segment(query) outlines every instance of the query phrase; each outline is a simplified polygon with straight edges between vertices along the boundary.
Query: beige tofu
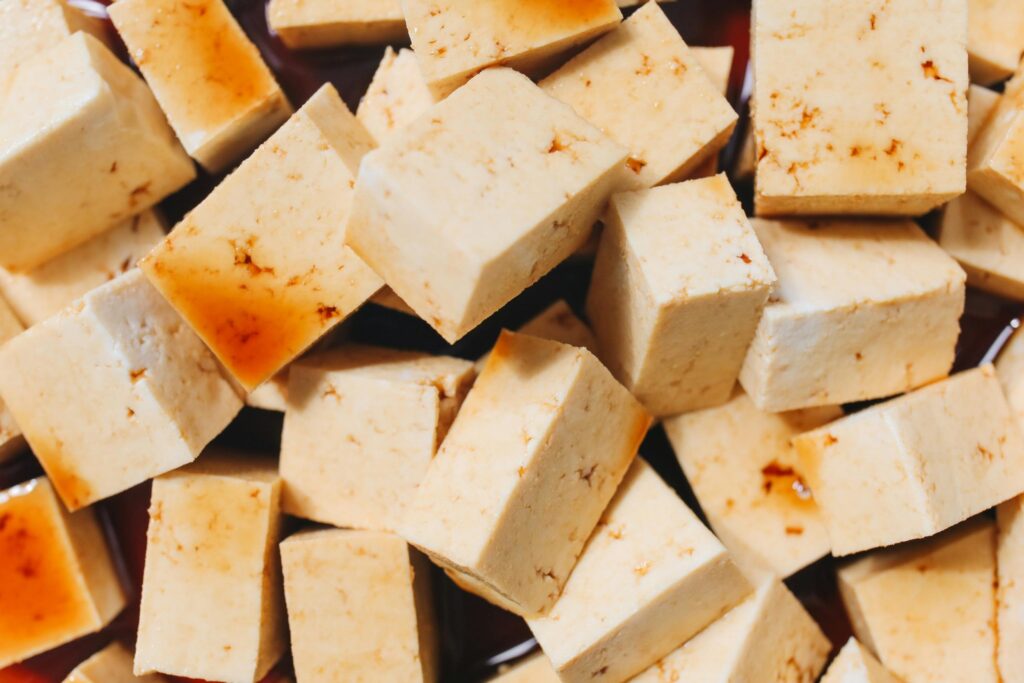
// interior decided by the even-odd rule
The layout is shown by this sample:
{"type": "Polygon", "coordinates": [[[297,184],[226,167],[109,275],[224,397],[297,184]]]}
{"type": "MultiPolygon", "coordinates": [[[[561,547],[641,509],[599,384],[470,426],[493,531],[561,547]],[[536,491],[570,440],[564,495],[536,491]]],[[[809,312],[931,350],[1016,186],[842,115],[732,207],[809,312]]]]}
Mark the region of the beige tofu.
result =
{"type": "Polygon", "coordinates": [[[560,55],[617,26],[623,17],[614,0],[573,0],[554,3],[544,0],[400,0],[414,51],[431,90],[438,99],[443,98],[487,67],[506,65],[531,75],[546,68],[560,55]]]}
{"type": "Polygon", "coordinates": [[[248,392],[267,380],[365,302],[383,283],[351,250],[341,246],[360,160],[373,146],[373,140],[345,106],[331,84],[323,86],[304,106],[176,226],[170,235],[139,264],[142,270],[248,392]]]}
{"type": "Polygon", "coordinates": [[[133,672],[133,655],[131,651],[120,643],[116,641],[93,655],[81,663],[65,678],[63,683],[170,683],[170,679],[158,674],[135,676],[133,672]]]}
{"type": "Polygon", "coordinates": [[[1005,216],[996,208],[972,192],[968,192],[946,205],[940,226],[939,243],[961,266],[967,274],[967,283],[972,286],[1013,299],[1024,299],[1024,228],[1005,216]]]}
{"type": "Polygon", "coordinates": [[[490,679],[490,683],[561,683],[561,679],[555,671],[547,657],[540,653],[536,653],[510,667],[494,678],[490,679]]]}
{"type": "Polygon", "coordinates": [[[92,36],[80,31],[22,64],[15,73],[0,104],[0,184],[0,225],[0,267],[22,271],[32,269],[148,208],[195,178],[195,168],[166,123],[155,99],[141,79],[92,36]]]}
{"type": "Polygon", "coordinates": [[[999,379],[1012,412],[1020,428],[1024,431],[1024,335],[1018,331],[1012,335],[998,357],[996,363],[996,371],[999,379]]]}
{"type": "Polygon", "coordinates": [[[705,72],[698,57],[685,43],[657,3],[647,3],[615,30],[575,57],[538,84],[550,95],[572,106],[575,111],[630,151],[627,168],[628,187],[638,189],[684,179],[725,145],[737,121],[737,114],[705,72]]]}
{"type": "Polygon", "coordinates": [[[903,0],[899,2],[847,0],[826,3],[815,0],[756,0],[752,33],[753,88],[752,118],[757,148],[755,208],[759,216],[810,214],[920,215],[962,193],[965,189],[968,65],[966,46],[967,0],[903,0]]]}
{"type": "Polygon", "coordinates": [[[716,538],[643,460],[637,458],[584,549],[558,601],[548,613],[526,621],[564,683],[595,681],[620,682],[640,673],[720,617],[750,593],[751,587],[716,538]]]}
{"type": "Polygon", "coordinates": [[[616,377],[657,417],[723,404],[730,397],[776,277],[727,178],[721,174],[711,178],[695,180],[654,189],[613,195],[607,214],[587,299],[587,313],[598,341],[599,355],[616,377]]]}
{"type": "MultiPolygon", "coordinates": [[[[644,3],[649,0],[616,0],[617,4],[620,8],[633,7],[644,3]]],[[[672,2],[675,0],[656,0],[661,3],[668,2],[672,2]]]]}
{"type": "Polygon", "coordinates": [[[267,18],[269,26],[290,49],[335,47],[345,45],[366,45],[401,42],[409,39],[400,0],[348,0],[341,2],[330,0],[270,0],[267,9],[267,18]]]}
{"type": "Polygon", "coordinates": [[[61,505],[47,479],[40,477],[0,492],[0,606],[0,668],[104,628],[124,607],[127,601],[101,527],[93,509],[68,514],[61,505]]]}
{"type": "Polygon", "coordinates": [[[386,282],[393,291],[448,341],[456,341],[584,244],[608,197],[622,179],[626,151],[572,112],[569,107],[547,96],[526,77],[506,67],[486,70],[374,152],[367,153],[361,166],[346,241],[386,282]]]}
{"type": "Polygon", "coordinates": [[[754,219],[753,226],[778,279],[740,373],[740,383],[761,410],[776,412],[892,396],[947,376],[952,365],[965,294],[965,275],[956,262],[911,221],[771,221],[754,219]]]}
{"type": "Polygon", "coordinates": [[[967,46],[971,80],[987,86],[1011,76],[1016,68],[1024,50],[1024,6],[1014,0],[968,0],[968,35],[967,46]]]}
{"type": "Polygon", "coordinates": [[[985,87],[972,84],[968,90],[968,140],[969,146],[985,126],[998,105],[1001,98],[1000,93],[985,87]]]}
{"type": "MultiPolygon", "coordinates": [[[[573,346],[585,348],[595,354],[597,349],[597,342],[591,330],[583,321],[579,319],[568,304],[564,300],[560,299],[517,329],[519,333],[559,342],[573,346]]],[[[490,355],[489,352],[475,362],[477,373],[482,371],[490,355]]]]}
{"type": "Polygon", "coordinates": [[[881,664],[873,654],[852,636],[840,651],[829,667],[820,683],[899,683],[898,679],[881,664]]]}
{"type": "Polygon", "coordinates": [[[10,75],[19,64],[32,56],[43,52],[77,31],[83,31],[91,34],[101,41],[107,42],[108,37],[102,19],[82,11],[82,7],[73,5],[65,0],[4,0],[0,5],[0,82],[10,75]]]}
{"type": "MultiPolygon", "coordinates": [[[[723,96],[727,96],[728,89],[735,49],[731,46],[721,46],[719,47],[691,47],[691,52],[703,69],[708,78],[719,90],[723,96]]],[[[689,178],[700,178],[714,175],[719,171],[718,156],[713,155],[708,158],[690,174],[689,178]]]]}
{"type": "Polygon", "coordinates": [[[386,681],[425,683],[437,680],[438,638],[431,595],[429,562],[397,536],[382,532],[328,529],[300,532],[280,544],[295,673],[299,683],[352,683],[386,681]]]}
{"type": "Polygon", "coordinates": [[[998,577],[997,600],[998,667],[1002,683],[1021,683],[1024,679],[1024,660],[1021,656],[1024,651],[1024,496],[1018,496],[1000,505],[997,509],[997,573],[998,577]]]}
{"type": "Polygon", "coordinates": [[[288,648],[278,548],[280,532],[280,485],[274,460],[249,454],[207,452],[199,462],[155,479],[153,483],[134,672],[139,675],[154,672],[233,683],[251,683],[262,678],[288,648]]]}
{"type": "Polygon", "coordinates": [[[190,155],[211,172],[221,171],[243,157],[287,119],[292,112],[292,108],[254,44],[248,39],[223,0],[117,0],[109,9],[110,16],[131,57],[142,73],[175,132],[190,155]]]}
{"type": "Polygon", "coordinates": [[[480,377],[467,397],[409,507],[399,533],[447,570],[459,584],[510,611],[526,615],[546,611],[558,596],[585,543],[631,463],[651,421],[638,402],[622,387],[589,351],[548,340],[503,331],[480,377]]]}
{"type": "Polygon", "coordinates": [[[388,309],[411,316],[416,316],[416,312],[410,307],[388,286],[385,286],[370,297],[369,302],[388,309]]]}
{"type": "Polygon", "coordinates": [[[290,365],[247,394],[245,400],[246,406],[276,412],[285,412],[287,408],[289,375],[290,365]]]}
{"type": "Polygon", "coordinates": [[[986,365],[954,376],[795,437],[794,444],[800,456],[801,471],[811,487],[830,536],[833,554],[837,556],[933,535],[1024,491],[1024,440],[991,365],[986,365]]]}
{"type": "Polygon", "coordinates": [[[380,145],[421,116],[436,103],[420,70],[414,54],[410,49],[402,48],[396,53],[390,46],[385,49],[384,56],[366,92],[358,105],[356,116],[380,145]]]}
{"type": "MultiPolygon", "coordinates": [[[[22,452],[25,447],[25,441],[20,428],[0,397],[0,463],[10,459],[22,452]]],[[[12,309],[4,299],[0,296],[0,345],[22,332],[24,328],[12,309]]]]}
{"type": "Polygon", "coordinates": [[[995,583],[995,524],[989,519],[978,517],[963,525],[931,539],[867,555],[839,570],[839,588],[857,638],[875,654],[886,668],[906,683],[996,682],[995,583]]]}
{"type": "Polygon", "coordinates": [[[1024,68],[1019,68],[1013,78],[1006,84],[1005,91],[988,120],[971,145],[968,160],[968,185],[971,190],[998,208],[1008,217],[1024,225],[1024,169],[1021,165],[1020,150],[1024,144],[1024,68]]]}
{"type": "Polygon", "coordinates": [[[774,576],[785,578],[829,553],[829,538],[810,489],[801,474],[798,456],[790,441],[801,433],[819,427],[844,415],[839,407],[822,407],[782,413],[761,412],[740,389],[736,388],[730,400],[723,405],[666,419],[663,424],[672,447],[710,525],[742,570],[759,582],[774,576]]]}

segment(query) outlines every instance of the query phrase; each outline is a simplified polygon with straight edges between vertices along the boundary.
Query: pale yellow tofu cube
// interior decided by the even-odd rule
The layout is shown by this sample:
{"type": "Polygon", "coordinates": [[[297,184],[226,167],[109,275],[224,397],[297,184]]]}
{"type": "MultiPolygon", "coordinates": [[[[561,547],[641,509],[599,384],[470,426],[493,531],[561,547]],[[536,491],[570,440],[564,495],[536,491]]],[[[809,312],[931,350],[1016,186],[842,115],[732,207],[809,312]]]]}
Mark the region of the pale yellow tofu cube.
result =
{"type": "Polygon", "coordinates": [[[988,120],[971,144],[968,162],[968,185],[972,191],[984,198],[1016,222],[1024,224],[1024,168],[1021,151],[1024,147],[1024,66],[1017,71],[1013,79],[1006,84],[1005,91],[988,120]]]}
{"type": "Polygon", "coordinates": [[[133,653],[120,643],[116,641],[98,652],[81,663],[65,678],[63,683],[170,683],[169,679],[159,674],[135,676],[133,672],[133,653]]]}
{"type": "Polygon", "coordinates": [[[391,47],[387,47],[383,58],[366,92],[358,105],[356,116],[380,145],[386,140],[421,116],[433,106],[435,101],[420,70],[413,52],[403,47],[396,53],[391,47]]]}
{"type": "Polygon", "coordinates": [[[101,41],[108,42],[104,23],[99,17],[86,13],[79,3],[72,4],[66,0],[4,0],[0,5],[0,85],[21,62],[50,48],[77,31],[88,32],[101,41]]]}
{"type": "Polygon", "coordinates": [[[248,406],[264,410],[283,413],[287,408],[289,373],[290,365],[260,385],[246,395],[245,402],[248,406]]]}
{"type": "Polygon", "coordinates": [[[1014,417],[1020,427],[1024,432],[1024,334],[1015,332],[1010,338],[998,357],[996,363],[997,374],[1014,417]]]}
{"type": "Polygon", "coordinates": [[[968,91],[968,140],[969,146],[985,126],[998,105],[1001,98],[1001,94],[993,90],[980,86],[971,84],[968,91]]]}
{"type": "Polygon", "coordinates": [[[997,600],[998,666],[1002,683],[1024,683],[1024,613],[1024,496],[1018,496],[1000,505],[997,509],[997,564],[998,586],[997,600]]]}
{"type": "Polygon", "coordinates": [[[940,226],[939,243],[961,266],[966,273],[968,285],[1014,299],[1024,299],[1024,228],[1007,217],[990,204],[972,192],[968,192],[946,205],[940,226]]]}
{"type": "MultiPolygon", "coordinates": [[[[0,399],[0,463],[10,459],[24,450],[25,442],[20,428],[17,424],[1,398],[0,399]]],[[[4,299],[0,296],[0,345],[22,332],[24,328],[12,309],[4,299]]]]}
{"type": "MultiPolygon", "coordinates": [[[[690,50],[703,69],[706,75],[723,96],[727,95],[734,54],[734,48],[730,46],[722,46],[718,47],[694,47],[690,50]]],[[[718,156],[714,153],[690,173],[690,178],[699,178],[706,177],[716,174],[719,168],[718,156]]]]}
{"type": "MultiPolygon", "coordinates": [[[[597,342],[590,328],[578,317],[564,300],[559,299],[535,317],[525,323],[517,330],[519,333],[559,342],[573,346],[584,348],[596,354],[597,348],[597,342]]],[[[482,371],[490,355],[489,352],[476,361],[475,366],[478,372],[482,371]]]]}
{"type": "Polygon", "coordinates": [[[1024,51],[1024,6],[1016,0],[967,0],[968,14],[968,27],[967,46],[971,81],[987,85],[1002,80],[1013,74],[1024,51]]]}
{"type": "Polygon", "coordinates": [[[333,0],[270,0],[267,9],[267,18],[269,26],[290,49],[335,47],[345,45],[365,45],[400,42],[409,39],[400,0],[347,0],[340,2],[333,0]]]}
{"type": "Polygon", "coordinates": [[[820,683],[900,683],[898,679],[881,664],[871,652],[857,641],[855,637],[851,637],[840,651],[829,667],[820,683]]]}

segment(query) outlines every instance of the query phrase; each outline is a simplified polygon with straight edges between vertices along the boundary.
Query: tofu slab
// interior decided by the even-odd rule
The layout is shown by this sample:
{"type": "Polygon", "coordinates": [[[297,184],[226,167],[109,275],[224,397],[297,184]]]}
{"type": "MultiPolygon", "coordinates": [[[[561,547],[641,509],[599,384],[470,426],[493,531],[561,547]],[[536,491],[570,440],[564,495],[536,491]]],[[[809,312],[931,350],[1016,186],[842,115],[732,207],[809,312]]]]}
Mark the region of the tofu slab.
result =
{"type": "Polygon", "coordinates": [[[881,664],[873,654],[852,636],[840,651],[829,667],[820,683],[899,683],[898,679],[881,664]]]}
{"type": "Polygon", "coordinates": [[[948,204],[945,208],[940,228],[939,243],[961,266],[967,274],[967,284],[1012,299],[1024,300],[1024,228],[1007,217],[990,204],[972,192],[968,192],[948,204]]]}
{"type": "Polygon", "coordinates": [[[998,667],[1002,683],[1021,683],[1024,679],[1024,659],[1020,656],[1024,649],[1024,496],[1018,496],[1000,505],[997,509],[997,568],[998,582],[997,603],[998,667]]]}
{"type": "Polygon", "coordinates": [[[396,53],[390,46],[385,49],[384,55],[365,94],[358,105],[356,116],[380,145],[421,116],[436,103],[420,70],[414,54],[410,49],[402,48],[396,53]]]}
{"type": "Polygon", "coordinates": [[[1024,144],[1024,68],[1018,68],[1017,74],[1005,85],[1004,93],[986,124],[972,143],[968,160],[968,185],[971,190],[985,199],[1018,223],[1024,224],[1024,177],[1020,162],[1020,150],[1024,144]]]}
{"type": "MultiPolygon", "coordinates": [[[[0,463],[10,459],[22,452],[25,448],[25,442],[20,428],[0,397],[0,463]]],[[[4,299],[0,296],[0,345],[22,332],[24,328],[12,309],[4,299]]]]}
{"type": "Polygon", "coordinates": [[[115,641],[82,662],[65,678],[63,683],[170,683],[170,679],[158,674],[135,676],[133,672],[133,653],[121,643],[115,641]]]}
{"type": "Polygon", "coordinates": [[[1013,0],[968,0],[968,55],[971,80],[984,85],[989,85],[1011,76],[1017,67],[1024,49],[1024,6],[1013,0]]]}
{"type": "Polygon", "coordinates": [[[21,62],[52,47],[77,31],[86,31],[105,43],[108,39],[103,21],[97,17],[91,16],[65,0],[4,0],[0,5],[0,75],[0,84],[8,77],[21,62]]]}
{"type": "Polygon", "coordinates": [[[270,27],[288,47],[293,49],[334,47],[346,45],[363,45],[402,42],[408,37],[400,0],[348,0],[344,2],[334,2],[330,0],[270,0],[267,10],[267,18],[270,27]]]}

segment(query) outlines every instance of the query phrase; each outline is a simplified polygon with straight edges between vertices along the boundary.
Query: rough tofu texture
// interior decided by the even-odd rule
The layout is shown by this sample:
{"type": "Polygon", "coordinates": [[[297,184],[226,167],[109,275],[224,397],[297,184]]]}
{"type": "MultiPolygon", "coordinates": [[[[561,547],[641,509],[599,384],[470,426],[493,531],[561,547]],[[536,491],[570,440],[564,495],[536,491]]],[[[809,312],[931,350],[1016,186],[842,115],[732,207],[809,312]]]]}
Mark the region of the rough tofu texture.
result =
{"type": "Polygon", "coordinates": [[[878,398],[897,394],[945,377],[952,366],[965,294],[965,275],[956,262],[910,221],[869,222],[845,220],[817,222],[754,220],[753,226],[778,279],[741,370],[740,382],[759,409],[774,412],[878,398]]]}
{"type": "Polygon", "coordinates": [[[996,364],[997,375],[1003,388],[1007,400],[1019,427],[1024,431],[1024,334],[1014,333],[998,357],[996,364]]]}
{"type": "Polygon", "coordinates": [[[193,461],[210,441],[227,426],[241,408],[242,401],[209,351],[136,269],[88,293],[63,312],[27,330],[0,348],[0,394],[68,509],[75,510],[193,461]]]}
{"type": "Polygon", "coordinates": [[[965,186],[968,69],[966,48],[967,0],[904,0],[892,3],[881,0],[755,0],[752,34],[753,89],[752,118],[757,146],[756,191],[755,204],[758,215],[827,214],[919,215],[964,192],[965,186]]]}
{"type": "Polygon", "coordinates": [[[332,86],[325,85],[283,126],[176,226],[170,235],[139,264],[152,282],[195,330],[243,387],[250,391],[268,379],[366,301],[383,283],[351,250],[343,247],[344,227],[361,158],[375,143],[346,107],[332,86]]]}
{"type": "Polygon", "coordinates": [[[996,682],[995,581],[995,525],[990,519],[980,517],[937,537],[898,548],[872,553],[839,570],[839,588],[857,638],[876,654],[884,666],[906,683],[996,682]]]}
{"type": "Polygon", "coordinates": [[[705,72],[698,57],[685,43],[657,3],[647,3],[617,28],[540,82],[540,87],[554,97],[572,106],[577,113],[598,127],[630,151],[625,174],[629,188],[642,188],[685,179],[702,163],[725,145],[737,121],[737,114],[705,72]]]}
{"type": "Polygon", "coordinates": [[[986,124],[971,144],[968,162],[968,185],[972,191],[984,198],[1016,222],[1024,224],[1024,163],[1020,151],[1024,146],[1024,69],[1019,69],[1014,77],[1006,84],[1004,93],[986,124]]]}
{"type": "Polygon", "coordinates": [[[0,266],[13,270],[28,270],[71,249],[155,204],[193,179],[196,170],[166,122],[157,103],[143,81],[90,34],[79,32],[22,64],[14,74],[0,106],[0,187],[6,188],[0,196],[0,266]]]}
{"type": "Polygon", "coordinates": [[[966,273],[968,285],[1013,299],[1024,300],[1024,227],[1004,216],[999,210],[970,191],[946,205],[941,224],[938,243],[959,263],[966,273]]]}
{"type": "Polygon", "coordinates": [[[587,300],[587,313],[598,341],[599,355],[613,373],[654,415],[661,416],[723,404],[730,396],[776,277],[734,192],[724,174],[654,189],[613,195],[606,217],[587,300]]]}
{"type": "Polygon", "coordinates": [[[729,558],[724,547],[644,461],[637,458],[585,548],[558,601],[548,614],[526,621],[564,683],[622,681],[640,673],[710,624],[749,594],[751,586],[729,558]]]}
{"type": "Polygon", "coordinates": [[[422,72],[435,96],[442,99],[486,67],[505,65],[530,74],[543,69],[563,53],[613,28],[621,21],[622,15],[614,0],[563,0],[559,2],[539,0],[400,0],[412,44],[422,72]]]}
{"type": "MultiPolygon", "coordinates": [[[[0,463],[10,459],[24,450],[25,442],[20,428],[17,424],[1,398],[0,399],[0,463]]],[[[22,332],[24,328],[7,302],[0,296],[0,345],[22,332]]]]}
{"type": "Polygon", "coordinates": [[[967,46],[971,80],[985,85],[992,84],[1011,76],[1017,67],[1024,49],[1024,6],[1015,0],[967,0],[968,10],[968,39],[967,46]]]}
{"type": "Polygon", "coordinates": [[[344,2],[329,0],[270,0],[267,9],[267,18],[270,27],[288,47],[294,49],[404,42],[408,37],[400,0],[348,0],[344,2]]]}
{"type": "Polygon", "coordinates": [[[744,572],[760,582],[772,576],[785,578],[829,553],[830,545],[826,530],[810,490],[799,471],[798,456],[790,441],[800,433],[819,427],[843,415],[839,407],[824,407],[781,413],[767,413],[759,410],[738,387],[725,405],[665,419],[663,425],[681,466],[712,528],[744,572]]]}
{"type": "Polygon", "coordinates": [[[852,636],[840,651],[829,667],[820,683],[900,683],[898,679],[881,664],[873,654],[852,636]]]}
{"type": "Polygon", "coordinates": [[[1000,505],[997,509],[998,536],[997,541],[997,564],[998,586],[997,599],[998,667],[1002,683],[1021,683],[1024,679],[1024,660],[1021,656],[1024,651],[1024,496],[1019,496],[1000,505]]]}
{"type": "Polygon", "coordinates": [[[211,172],[217,172],[237,161],[261,142],[292,114],[291,106],[255,46],[246,36],[223,0],[119,0],[108,9],[110,16],[131,57],[142,73],[178,137],[190,155],[211,172]]]}
{"type": "Polygon", "coordinates": [[[984,127],[995,110],[1001,98],[1000,93],[984,87],[972,84],[968,91],[968,143],[971,144],[984,127]]]}
{"type": "Polygon", "coordinates": [[[393,531],[402,519],[474,379],[473,363],[448,357],[362,346],[348,346],[306,358],[291,366],[282,442],[280,468],[284,486],[283,508],[286,513],[340,527],[393,531]]]}
{"type": "Polygon", "coordinates": [[[589,351],[548,340],[503,331],[480,377],[467,397],[409,507],[400,532],[463,585],[504,608],[520,614],[535,614],[548,609],[558,596],[585,543],[633,459],[651,421],[638,402],[622,387],[589,351]]]}
{"type": "Polygon", "coordinates": [[[170,683],[169,679],[159,674],[147,675],[136,677],[133,672],[133,653],[123,645],[116,641],[93,655],[81,663],[65,678],[63,683],[170,683]]]}
{"type": "Polygon", "coordinates": [[[1024,491],[1024,440],[991,365],[985,365],[854,414],[793,439],[801,460],[801,469],[811,487],[830,536],[833,554],[838,556],[935,534],[1024,491]]]}
{"type": "Polygon", "coordinates": [[[356,116],[380,145],[421,116],[436,103],[420,71],[415,56],[411,50],[403,48],[396,52],[389,46],[385,50],[384,56],[374,75],[372,80],[357,109],[356,116]]]}
{"type": "Polygon", "coordinates": [[[126,598],[101,528],[92,509],[69,514],[61,505],[47,479],[40,477],[0,492],[0,605],[0,667],[23,660],[106,626],[125,606],[126,598]]]}
{"type": "Polygon", "coordinates": [[[384,681],[427,683],[437,680],[438,641],[431,595],[429,562],[397,536],[381,532],[331,529],[300,532],[280,544],[295,672],[299,683],[354,683],[384,681]]]}
{"type": "Polygon", "coordinates": [[[87,14],[64,0],[4,0],[0,5],[0,84],[23,61],[50,48],[77,31],[86,31],[105,43],[107,36],[103,21],[87,14]]]}
{"type": "MultiPolygon", "coordinates": [[[[583,245],[611,193],[622,179],[625,151],[567,107],[547,96],[526,77],[507,68],[489,69],[439,103],[379,149],[367,154],[361,165],[347,235],[348,243],[415,312],[450,342],[456,341],[583,245]]],[[[540,4],[530,0],[524,6],[540,4]]]]}
{"type": "Polygon", "coordinates": [[[288,648],[278,546],[281,520],[279,507],[280,485],[274,461],[249,454],[210,453],[194,464],[158,478],[153,482],[137,645],[134,664],[136,675],[154,672],[232,683],[251,683],[262,678],[288,648]]]}

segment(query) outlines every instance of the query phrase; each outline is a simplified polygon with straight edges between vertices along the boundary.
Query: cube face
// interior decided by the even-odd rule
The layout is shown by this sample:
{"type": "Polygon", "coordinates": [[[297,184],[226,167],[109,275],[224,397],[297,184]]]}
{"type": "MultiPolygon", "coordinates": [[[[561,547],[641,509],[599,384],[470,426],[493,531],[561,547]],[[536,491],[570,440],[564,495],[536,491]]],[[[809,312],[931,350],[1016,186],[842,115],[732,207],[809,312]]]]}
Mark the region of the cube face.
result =
{"type": "Polygon", "coordinates": [[[169,679],[157,674],[137,677],[133,673],[133,655],[126,647],[118,642],[115,642],[96,653],[80,664],[69,674],[63,683],[169,683],[169,679]]]}
{"type": "Polygon", "coordinates": [[[827,214],[919,215],[962,193],[965,186],[968,69],[966,49],[967,0],[914,0],[880,8],[855,0],[757,0],[754,7],[753,52],[754,73],[753,122],[757,143],[756,204],[758,215],[827,214]]]}
{"type": "Polygon", "coordinates": [[[987,124],[972,144],[968,167],[968,184],[971,190],[998,208],[1010,218],[1019,223],[1024,223],[1024,210],[1020,206],[1024,196],[1024,173],[1019,161],[1019,151],[1024,142],[1024,97],[1018,92],[1014,95],[1012,90],[1019,87],[1020,75],[1007,84],[1007,91],[987,124]]]}
{"type": "Polygon", "coordinates": [[[987,123],[1001,99],[1000,93],[984,87],[972,84],[968,89],[968,144],[972,143],[987,123]]]}
{"type": "Polygon", "coordinates": [[[410,50],[403,48],[396,53],[391,47],[387,47],[383,58],[367,91],[358,105],[356,116],[378,143],[382,143],[430,109],[435,102],[417,63],[415,54],[410,50]]]}
{"type": "Polygon", "coordinates": [[[856,681],[866,683],[898,683],[897,679],[862,645],[852,636],[839,652],[822,679],[822,683],[846,683],[850,681],[856,681]]]}
{"type": "Polygon", "coordinates": [[[998,666],[1002,681],[1013,683],[1024,681],[1024,665],[1019,656],[1024,646],[1024,497],[1019,496],[1000,505],[997,509],[997,565],[998,587],[997,597],[998,643],[998,666]]]}
{"type": "Polygon", "coordinates": [[[1024,299],[1024,274],[1018,266],[1024,258],[1024,228],[1006,217],[997,209],[973,193],[969,192],[949,203],[945,209],[940,229],[939,244],[958,261],[966,273],[968,284],[990,292],[1015,299],[1024,299]]]}
{"type": "Polygon", "coordinates": [[[79,9],[62,0],[9,0],[0,5],[0,71],[8,75],[23,61],[51,47],[73,33],[80,30],[94,35],[101,40],[106,40],[105,28],[101,20],[87,15],[79,9]]]}
{"type": "Polygon", "coordinates": [[[996,364],[997,375],[1003,388],[1005,395],[1018,426],[1024,429],[1024,335],[1014,334],[998,357],[996,364]]]}
{"type": "Polygon", "coordinates": [[[516,664],[509,670],[493,679],[491,683],[561,683],[561,680],[548,659],[540,652],[516,664]]]}
{"type": "Polygon", "coordinates": [[[1013,74],[1018,64],[1024,45],[1024,8],[1012,0],[968,0],[968,52],[971,80],[983,84],[995,83],[1013,74]]]}
{"type": "Polygon", "coordinates": [[[408,37],[400,0],[355,0],[341,4],[323,0],[273,0],[268,4],[267,15],[269,25],[287,46],[293,49],[332,47],[336,46],[404,42],[408,37]]]}

